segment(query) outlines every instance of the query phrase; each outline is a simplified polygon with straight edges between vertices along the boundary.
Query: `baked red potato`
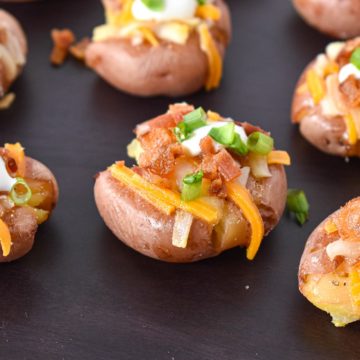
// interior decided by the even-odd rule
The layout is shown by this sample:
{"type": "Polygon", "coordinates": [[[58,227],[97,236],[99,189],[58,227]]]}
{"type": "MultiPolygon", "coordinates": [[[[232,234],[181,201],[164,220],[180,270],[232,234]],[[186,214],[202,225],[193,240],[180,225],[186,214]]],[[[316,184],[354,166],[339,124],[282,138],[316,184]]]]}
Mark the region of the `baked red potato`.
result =
{"type": "Polygon", "coordinates": [[[166,0],[163,11],[151,11],[139,0],[129,0],[113,1],[104,1],[107,17],[106,25],[95,27],[93,41],[86,50],[86,63],[104,79],[116,88],[135,95],[146,96],[164,95],[169,96],[184,96],[199,90],[204,87],[209,90],[218,87],[222,74],[222,64],[226,49],[231,36],[231,23],[229,9],[223,0],[216,0],[199,6],[196,0],[166,0]]]}
{"type": "Polygon", "coordinates": [[[58,186],[54,176],[46,166],[34,159],[25,156],[23,149],[20,144],[6,144],[4,148],[0,148],[0,241],[2,248],[2,252],[0,255],[0,262],[8,262],[20,258],[30,251],[34,243],[34,240],[38,225],[47,220],[56,204],[58,199],[58,186]]]}
{"type": "Polygon", "coordinates": [[[269,233],[277,224],[283,212],[286,200],[287,182],[283,166],[291,162],[286,152],[274,151],[272,138],[260,129],[246,123],[238,123],[212,112],[205,113],[201,108],[196,109],[188,104],[171,105],[167,113],[139,125],[135,131],[137,136],[128,147],[129,155],[137,159],[138,165],[129,170],[123,162],[119,162],[97,176],[94,190],[97,207],[106,224],[118,238],[138,252],[153,258],[170,262],[191,262],[215,256],[228,249],[239,246],[247,247],[247,258],[254,259],[264,235],[269,233]],[[263,150],[254,148],[251,142],[257,140],[265,146],[263,150]]]}
{"type": "Polygon", "coordinates": [[[360,71],[356,60],[360,50],[360,37],[346,42],[329,43],[325,53],[320,55],[307,66],[296,86],[292,107],[292,121],[299,124],[302,135],[311,143],[322,151],[334,155],[347,157],[360,155],[360,147],[359,143],[360,133],[360,71]]]}

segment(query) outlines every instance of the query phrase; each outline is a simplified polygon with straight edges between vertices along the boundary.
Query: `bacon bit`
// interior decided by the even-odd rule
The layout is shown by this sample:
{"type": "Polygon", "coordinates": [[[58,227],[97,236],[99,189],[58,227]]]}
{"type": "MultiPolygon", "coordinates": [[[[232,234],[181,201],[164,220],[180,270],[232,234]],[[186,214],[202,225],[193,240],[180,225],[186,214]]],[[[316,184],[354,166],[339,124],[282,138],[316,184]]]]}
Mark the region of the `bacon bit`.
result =
{"type": "Polygon", "coordinates": [[[157,175],[146,169],[138,167],[133,167],[132,170],[139,175],[149,182],[160,187],[165,188],[171,189],[171,181],[163,177],[157,175]]]}
{"type": "Polygon", "coordinates": [[[220,173],[227,182],[231,181],[240,176],[241,174],[240,166],[238,164],[228,152],[224,149],[222,149],[219,153],[214,156],[214,160],[220,173]]]}
{"type": "Polygon", "coordinates": [[[173,104],[169,105],[169,108],[168,113],[179,113],[183,115],[185,115],[195,110],[194,106],[186,103],[175,103],[177,104],[173,104]]]}
{"type": "Polygon", "coordinates": [[[216,151],[215,150],[214,143],[211,137],[209,136],[205,136],[207,137],[202,138],[200,142],[200,149],[201,147],[202,154],[207,155],[215,154],[216,151]]]}
{"type": "Polygon", "coordinates": [[[201,166],[201,170],[203,171],[205,179],[206,178],[212,180],[217,179],[219,175],[218,173],[218,169],[215,161],[214,160],[214,156],[212,155],[204,155],[202,161],[201,166]]]}
{"type": "Polygon", "coordinates": [[[340,68],[349,63],[351,55],[356,48],[360,46],[360,39],[359,37],[352,40],[346,42],[344,47],[336,59],[336,61],[338,64],[340,68]]]}
{"type": "Polygon", "coordinates": [[[267,135],[270,135],[270,133],[265,131],[259,127],[257,126],[255,126],[246,122],[236,122],[238,121],[234,122],[238,125],[243,127],[247,135],[250,135],[255,132],[260,132],[267,135]]]}
{"type": "Polygon", "coordinates": [[[177,124],[182,121],[183,116],[178,114],[171,113],[168,113],[161,115],[138,125],[137,126],[135,130],[135,133],[137,136],[141,136],[146,134],[153,129],[160,128],[172,128],[176,127],[177,124]]]}
{"type": "Polygon", "coordinates": [[[70,54],[78,60],[83,61],[85,60],[85,53],[87,48],[91,42],[90,38],[87,37],[83,38],[83,39],[72,46],[71,46],[69,50],[70,54]]]}
{"type": "Polygon", "coordinates": [[[155,128],[146,134],[138,138],[141,144],[142,148],[146,151],[173,144],[176,144],[177,142],[176,138],[174,134],[170,129],[164,128],[155,128]]]}
{"type": "Polygon", "coordinates": [[[356,79],[355,76],[352,75],[346,79],[346,81],[341,84],[340,85],[340,91],[345,95],[348,102],[351,107],[356,107],[360,105],[360,80],[356,79]]]}
{"type": "Polygon", "coordinates": [[[75,37],[72,31],[68,29],[58,30],[60,29],[53,29],[51,32],[51,37],[53,41],[54,45],[52,52],[50,56],[50,62],[54,65],[59,66],[63,64],[68,54],[70,46],[74,43],[75,37]]]}
{"type": "Polygon", "coordinates": [[[219,177],[217,178],[211,182],[209,189],[209,194],[211,195],[215,195],[221,198],[226,198],[227,196],[227,191],[222,179],[219,177]]]}

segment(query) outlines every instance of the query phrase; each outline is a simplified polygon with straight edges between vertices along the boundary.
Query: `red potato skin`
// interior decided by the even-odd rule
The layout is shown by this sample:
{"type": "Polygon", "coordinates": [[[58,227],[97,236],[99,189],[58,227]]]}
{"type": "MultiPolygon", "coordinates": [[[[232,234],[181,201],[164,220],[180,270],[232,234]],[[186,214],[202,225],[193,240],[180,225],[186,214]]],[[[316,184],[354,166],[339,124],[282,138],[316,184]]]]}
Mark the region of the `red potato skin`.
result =
{"type": "Polygon", "coordinates": [[[308,24],[327,34],[336,38],[347,39],[360,35],[360,24],[359,20],[360,16],[360,2],[357,0],[293,0],[294,5],[298,12],[308,24]]]}
{"type": "Polygon", "coordinates": [[[297,116],[303,109],[307,109],[306,114],[300,121],[299,126],[301,134],[313,145],[320,150],[328,154],[337,156],[346,157],[354,156],[356,157],[360,156],[360,148],[359,141],[356,145],[351,145],[344,139],[344,135],[346,132],[346,124],[344,118],[340,116],[332,117],[324,115],[320,106],[321,105],[315,105],[309,92],[299,94],[298,89],[302,87],[306,81],[306,73],[313,64],[312,62],[302,74],[296,86],[291,109],[291,117],[293,122],[295,123],[299,122],[297,116]]]}
{"type": "MultiPolygon", "coordinates": [[[[24,32],[21,26],[17,20],[10,14],[4,10],[0,9],[0,30],[5,27],[11,31],[15,35],[19,42],[21,50],[24,56],[26,56],[28,50],[26,37],[24,32]]],[[[3,67],[1,60],[0,61],[0,90],[2,89],[3,92],[6,93],[11,85],[12,82],[10,82],[6,79],[3,67]]],[[[18,66],[18,77],[22,70],[22,66],[18,66]]]]}
{"type": "MultiPolygon", "coordinates": [[[[201,50],[198,34],[194,32],[190,35],[186,46],[162,41],[156,48],[146,43],[134,47],[128,39],[109,39],[105,41],[90,44],[86,52],[86,64],[94,70],[106,81],[116,88],[131,94],[145,97],[163,95],[174,97],[187,95],[203,88],[206,81],[209,66],[206,54],[201,50]]],[[[220,54],[224,57],[227,44],[231,36],[231,21],[229,9],[222,0],[216,0],[216,4],[220,7],[222,14],[222,19],[211,29],[220,54]]]]}
{"type": "MultiPolygon", "coordinates": [[[[10,212],[6,213],[2,220],[8,225],[12,240],[12,245],[10,253],[7,257],[4,257],[0,251],[0,262],[10,262],[20,258],[27,254],[32,249],[38,226],[36,218],[33,212],[30,208],[22,207],[16,207],[10,212]]],[[[45,165],[34,159],[26,157],[26,168],[25,177],[38,180],[51,181],[53,185],[54,194],[53,203],[53,207],[55,207],[58,200],[59,190],[57,182],[53,174],[45,165]]]]}
{"type": "MultiPolygon", "coordinates": [[[[216,256],[226,250],[216,245],[215,234],[213,227],[198,219],[193,222],[189,237],[188,246],[184,249],[174,247],[171,242],[174,222],[174,215],[169,216],[164,214],[142,198],[131,189],[127,187],[112,177],[108,169],[98,175],[95,183],[94,192],[96,204],[101,216],[114,235],[128,246],[141,253],[152,258],[168,262],[179,263],[188,263],[216,256]]],[[[253,179],[249,179],[249,189],[253,196],[255,202],[258,206],[263,217],[266,233],[270,232],[279,221],[285,206],[287,187],[286,177],[283,166],[270,166],[273,177],[257,182],[253,179]]],[[[240,242],[245,245],[249,242],[250,232],[239,234],[240,242]]],[[[240,221],[245,221],[242,217],[240,221]]]]}

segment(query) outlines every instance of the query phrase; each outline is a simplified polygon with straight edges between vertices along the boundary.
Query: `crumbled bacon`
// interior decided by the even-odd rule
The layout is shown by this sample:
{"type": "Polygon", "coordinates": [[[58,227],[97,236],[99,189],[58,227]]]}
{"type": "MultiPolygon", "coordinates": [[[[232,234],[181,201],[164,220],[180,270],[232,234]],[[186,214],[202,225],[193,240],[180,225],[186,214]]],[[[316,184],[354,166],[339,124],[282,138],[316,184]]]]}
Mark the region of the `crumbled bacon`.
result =
{"type": "Polygon", "coordinates": [[[337,57],[336,61],[340,67],[340,68],[344,66],[349,63],[351,55],[356,48],[360,47],[360,37],[358,37],[354,39],[346,42],[344,47],[337,57]]]}
{"type": "Polygon", "coordinates": [[[207,136],[200,140],[200,146],[202,153],[206,155],[215,154],[215,150],[214,143],[211,137],[209,136],[207,136]]]}
{"type": "Polygon", "coordinates": [[[58,30],[60,29],[53,29],[51,32],[51,37],[53,41],[54,45],[53,49],[50,56],[50,60],[53,65],[59,66],[63,64],[68,54],[70,46],[74,43],[75,37],[72,31],[68,29],[58,30]]]}
{"type": "Polygon", "coordinates": [[[214,160],[214,156],[212,155],[204,155],[202,159],[201,168],[204,174],[204,177],[211,180],[218,178],[218,170],[216,162],[214,160]]]}
{"type": "Polygon", "coordinates": [[[166,178],[160,176],[153,173],[149,170],[135,166],[132,170],[139,175],[149,182],[153,184],[161,187],[170,189],[171,187],[171,181],[166,178]]]}
{"type": "Polygon", "coordinates": [[[87,48],[91,42],[91,40],[87,37],[83,38],[83,39],[72,46],[70,47],[69,51],[72,56],[81,61],[84,61],[85,59],[85,53],[87,48]]]}
{"type": "Polygon", "coordinates": [[[174,134],[170,129],[164,128],[155,128],[151,130],[151,131],[144,135],[139,137],[138,140],[140,141],[141,145],[144,150],[150,150],[164,146],[177,143],[177,142],[176,138],[174,134]]]}
{"type": "Polygon", "coordinates": [[[221,198],[225,198],[227,197],[227,193],[225,185],[220,176],[212,181],[210,185],[209,190],[210,195],[214,195],[219,197],[221,198]]]}
{"type": "Polygon", "coordinates": [[[360,80],[356,79],[354,75],[350,75],[341,85],[340,83],[340,90],[345,96],[348,102],[351,107],[356,107],[360,105],[360,80]]]}
{"type": "Polygon", "coordinates": [[[179,113],[183,115],[185,115],[193,111],[194,111],[194,106],[186,103],[175,103],[177,104],[173,104],[169,105],[169,113],[179,113]]]}
{"type": "Polygon", "coordinates": [[[217,154],[213,156],[213,158],[219,171],[223,178],[227,181],[231,181],[240,176],[241,174],[240,166],[238,164],[229,153],[229,152],[224,149],[217,154]]]}

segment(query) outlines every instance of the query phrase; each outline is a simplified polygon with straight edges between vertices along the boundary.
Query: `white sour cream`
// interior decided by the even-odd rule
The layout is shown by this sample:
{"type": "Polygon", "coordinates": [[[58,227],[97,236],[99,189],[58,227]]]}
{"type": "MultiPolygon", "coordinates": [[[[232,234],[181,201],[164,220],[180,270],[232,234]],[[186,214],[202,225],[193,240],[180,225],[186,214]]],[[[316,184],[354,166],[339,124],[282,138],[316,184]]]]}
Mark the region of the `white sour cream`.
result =
{"type": "Polygon", "coordinates": [[[132,13],[135,19],[145,21],[155,20],[158,21],[166,21],[180,19],[189,19],[194,17],[198,4],[197,0],[165,0],[165,5],[164,10],[160,11],[154,11],[149,8],[140,0],[135,0],[132,9],[132,13]]]}
{"type": "MultiPolygon", "coordinates": [[[[195,130],[190,138],[182,142],[182,145],[188,153],[192,156],[197,156],[201,154],[200,142],[203,138],[207,136],[212,128],[216,128],[221,127],[227,124],[227,122],[221,121],[219,122],[213,122],[208,125],[195,130]]],[[[235,131],[246,144],[247,141],[247,136],[242,126],[235,125],[235,131]]],[[[215,147],[217,151],[224,147],[222,145],[215,142],[214,141],[215,147]]]]}
{"type": "Polygon", "coordinates": [[[0,157],[0,192],[10,192],[12,188],[16,182],[16,179],[9,176],[4,160],[0,157]]]}
{"type": "Polygon", "coordinates": [[[354,65],[350,63],[341,68],[341,69],[338,76],[339,82],[342,83],[346,81],[351,75],[355,76],[356,79],[360,79],[360,70],[354,65]]]}

